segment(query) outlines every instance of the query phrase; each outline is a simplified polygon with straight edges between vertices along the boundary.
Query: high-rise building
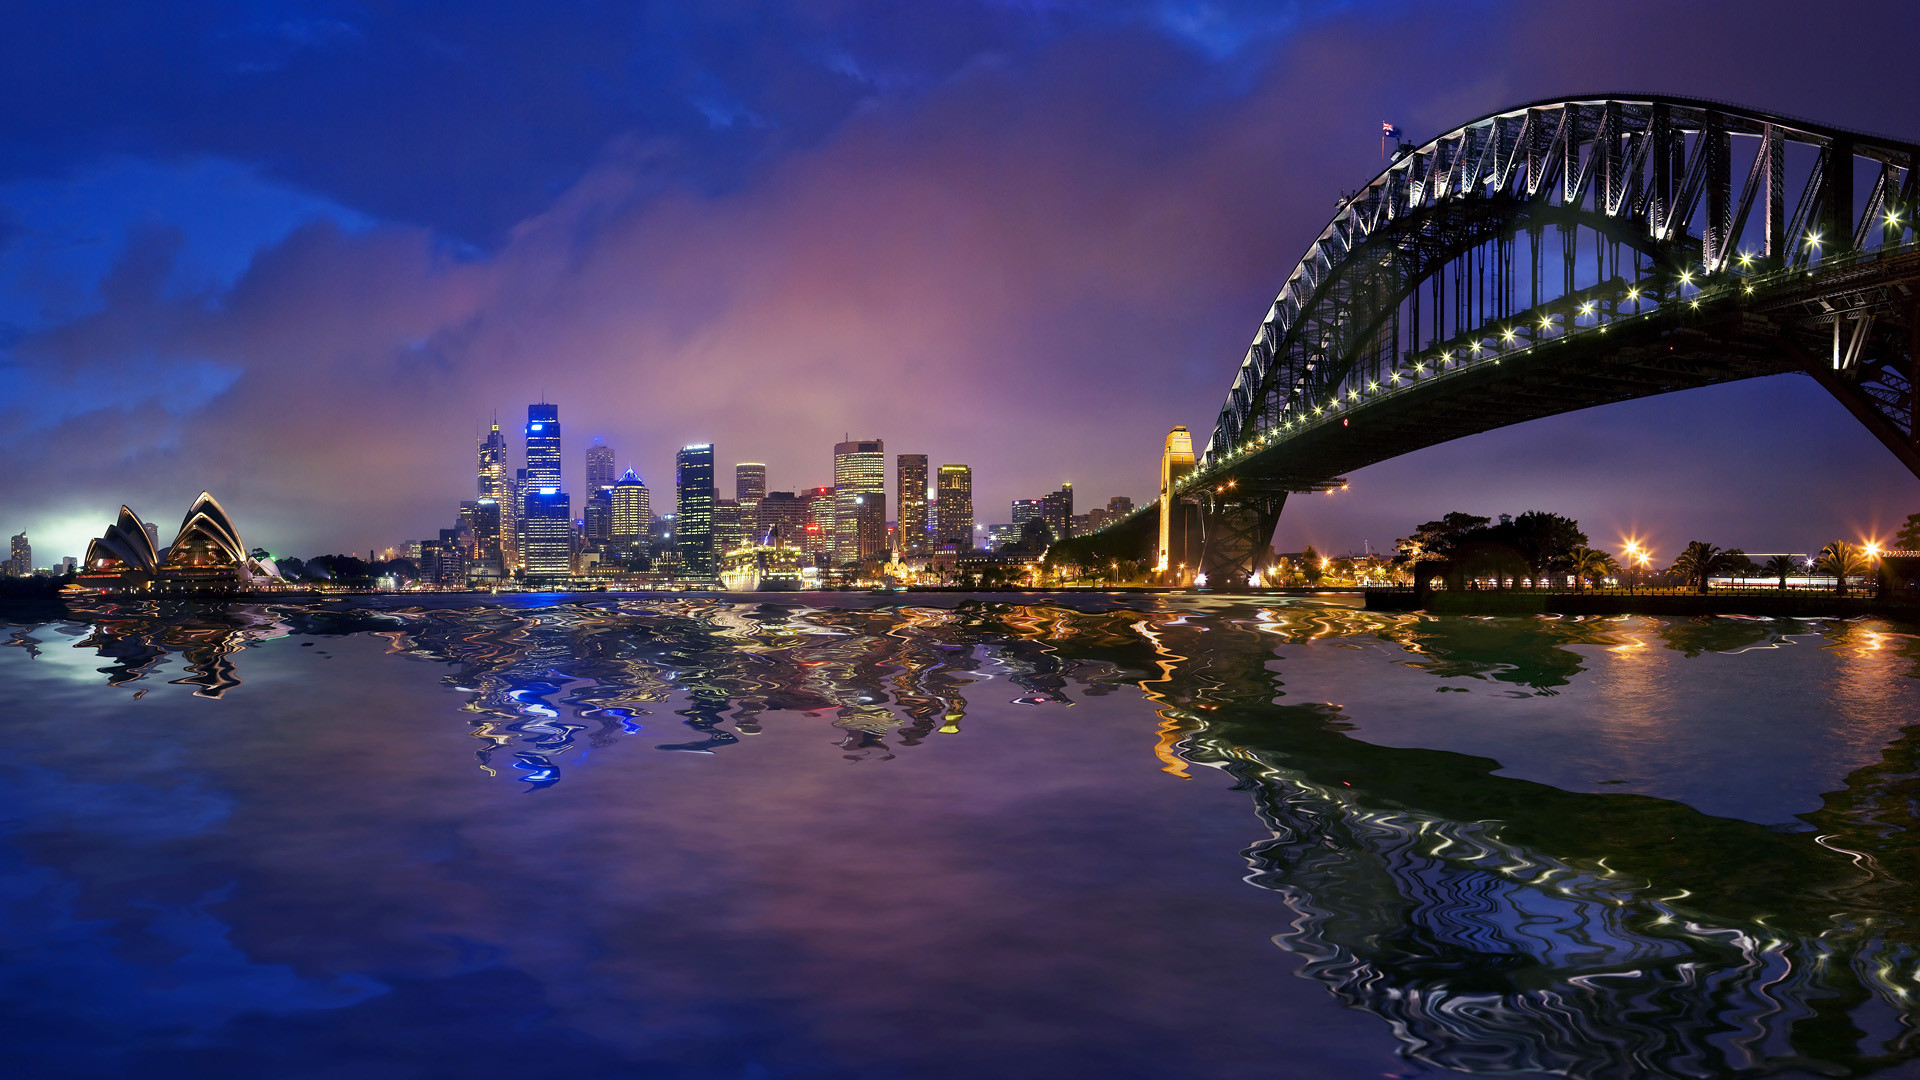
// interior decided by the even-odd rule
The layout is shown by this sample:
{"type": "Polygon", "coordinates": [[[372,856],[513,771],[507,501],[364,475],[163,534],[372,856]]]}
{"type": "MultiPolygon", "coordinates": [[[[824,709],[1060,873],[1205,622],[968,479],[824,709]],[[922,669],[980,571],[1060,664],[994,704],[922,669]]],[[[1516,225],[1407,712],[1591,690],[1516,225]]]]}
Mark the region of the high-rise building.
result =
{"type": "Polygon", "coordinates": [[[1070,538],[1073,534],[1073,520],[1074,514],[1072,484],[1068,482],[1058,491],[1047,494],[1042,500],[1042,518],[1055,541],[1070,538]]]}
{"type": "Polygon", "coordinates": [[[469,577],[495,579],[505,576],[505,566],[502,555],[502,524],[499,502],[491,497],[461,503],[460,521],[470,535],[471,550],[468,554],[469,564],[465,570],[469,577]]]}
{"type": "Polygon", "coordinates": [[[743,543],[758,543],[764,534],[764,528],[758,520],[758,504],[767,493],[766,467],[764,463],[747,462],[735,464],[735,498],[739,505],[739,526],[743,543]]]}
{"type": "Polygon", "coordinates": [[[33,570],[31,544],[25,531],[11,537],[8,571],[15,576],[23,577],[31,575],[33,570]]]}
{"type": "Polygon", "coordinates": [[[561,428],[556,404],[544,403],[529,405],[525,447],[527,480],[534,491],[547,487],[562,488],[561,449],[561,428]]]}
{"type": "Polygon", "coordinates": [[[519,503],[508,467],[508,445],[495,416],[490,423],[490,430],[480,444],[478,452],[477,493],[481,500],[494,500],[500,519],[495,553],[502,573],[509,575],[518,563],[517,551],[519,503]]]}
{"type": "Polygon", "coordinates": [[[836,533],[835,510],[835,493],[833,488],[824,486],[808,489],[804,494],[807,504],[807,519],[804,544],[805,549],[810,555],[832,557],[836,533]]]}
{"type": "Polygon", "coordinates": [[[848,441],[836,444],[834,466],[834,504],[835,526],[833,552],[836,563],[842,566],[855,566],[884,554],[886,511],[884,442],[876,439],[848,441]]]}
{"type": "Polygon", "coordinates": [[[158,528],[156,524],[143,522],[142,527],[146,533],[150,542],[156,553],[160,551],[158,528]]]}
{"type": "Polygon", "coordinates": [[[712,444],[696,444],[683,447],[676,456],[677,519],[673,531],[675,549],[678,553],[685,573],[698,577],[711,577],[715,572],[713,513],[715,498],[714,467],[714,450],[712,444]]]}
{"type": "Polygon", "coordinates": [[[614,450],[600,437],[595,437],[585,453],[587,492],[589,496],[594,492],[613,487],[617,479],[614,450]]]}
{"type": "Polygon", "coordinates": [[[593,545],[603,545],[609,543],[612,537],[612,504],[613,486],[589,490],[582,523],[584,540],[593,545]]]}
{"type": "Polygon", "coordinates": [[[513,508],[513,536],[509,574],[516,572],[524,573],[526,566],[526,529],[525,500],[530,491],[526,468],[517,468],[508,483],[508,502],[513,508]]]}
{"type": "Polygon", "coordinates": [[[896,475],[897,551],[901,559],[928,555],[931,541],[928,514],[928,457],[924,454],[900,454],[896,460],[896,475]]]}
{"type": "Polygon", "coordinates": [[[767,466],[763,463],[739,463],[735,465],[736,492],[735,499],[743,504],[750,500],[757,500],[765,497],[767,493],[767,466]]]}
{"type": "Polygon", "coordinates": [[[742,523],[742,507],[737,499],[716,499],[713,506],[712,517],[713,542],[716,555],[723,554],[739,547],[746,541],[742,523]]]}
{"type": "Polygon", "coordinates": [[[629,469],[615,483],[611,498],[611,541],[616,546],[630,551],[646,544],[652,531],[652,519],[649,490],[633,470],[629,469]]]}
{"type": "Polygon", "coordinates": [[[947,464],[939,467],[937,475],[937,489],[939,513],[937,546],[939,551],[968,552],[974,549],[974,513],[972,499],[971,469],[967,465],[947,464]]]}
{"type": "Polygon", "coordinates": [[[771,543],[776,539],[787,545],[805,550],[807,546],[808,500],[793,492],[767,492],[759,501],[756,525],[759,533],[752,539],[758,543],[771,543]]]}
{"type": "Polygon", "coordinates": [[[1042,500],[1014,500],[1011,505],[1012,520],[1011,524],[1015,527],[1016,534],[1027,521],[1043,519],[1043,511],[1042,500]]]}
{"type": "Polygon", "coordinates": [[[562,583],[571,574],[572,538],[572,520],[569,495],[555,486],[542,486],[531,490],[524,500],[526,576],[531,584],[552,586],[562,583]]]}
{"type": "Polygon", "coordinates": [[[1112,496],[1109,501],[1107,507],[1108,516],[1110,520],[1115,520],[1132,512],[1134,504],[1129,496],[1112,496]]]}

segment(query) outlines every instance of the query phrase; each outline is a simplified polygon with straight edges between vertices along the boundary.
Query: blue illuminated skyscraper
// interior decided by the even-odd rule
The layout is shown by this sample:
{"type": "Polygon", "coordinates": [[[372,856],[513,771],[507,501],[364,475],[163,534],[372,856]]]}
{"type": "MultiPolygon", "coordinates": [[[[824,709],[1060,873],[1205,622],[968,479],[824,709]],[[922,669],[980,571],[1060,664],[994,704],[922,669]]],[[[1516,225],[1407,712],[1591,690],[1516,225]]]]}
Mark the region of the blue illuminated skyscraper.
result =
{"type": "Polygon", "coordinates": [[[546,402],[529,406],[526,433],[526,467],[521,507],[524,521],[525,546],[522,554],[529,582],[551,585],[559,584],[571,574],[572,534],[570,499],[561,486],[561,433],[557,406],[546,402]]]}

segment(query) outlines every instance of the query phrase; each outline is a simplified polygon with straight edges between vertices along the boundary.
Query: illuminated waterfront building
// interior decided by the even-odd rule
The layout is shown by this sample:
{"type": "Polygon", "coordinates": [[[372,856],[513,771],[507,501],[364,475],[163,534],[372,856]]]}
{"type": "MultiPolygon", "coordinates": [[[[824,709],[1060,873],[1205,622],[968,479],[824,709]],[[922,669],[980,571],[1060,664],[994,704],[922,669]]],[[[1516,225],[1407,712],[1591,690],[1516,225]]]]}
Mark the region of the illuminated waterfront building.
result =
{"type": "Polygon", "coordinates": [[[1197,467],[1189,429],[1182,425],[1171,427],[1163,445],[1162,468],[1159,498],[1158,570],[1162,572],[1179,569],[1169,562],[1177,532],[1184,532],[1175,521],[1177,505],[1174,496],[1178,484],[1197,467]]]}
{"type": "Polygon", "coordinates": [[[468,573],[471,577],[496,580],[506,577],[506,565],[503,559],[502,541],[503,531],[501,504],[494,498],[483,498],[461,504],[461,521],[471,534],[468,573]]]}
{"type": "Polygon", "coordinates": [[[524,498],[526,575],[529,582],[537,585],[552,586],[564,583],[571,573],[572,540],[573,529],[569,495],[555,486],[543,486],[531,490],[524,498]]]}
{"type": "Polygon", "coordinates": [[[649,490],[633,470],[629,469],[615,483],[611,496],[611,541],[615,546],[628,550],[637,549],[649,540],[653,525],[649,490]]]}
{"type": "Polygon", "coordinates": [[[855,566],[884,554],[886,510],[884,442],[877,440],[850,440],[835,445],[834,461],[834,532],[833,557],[839,566],[855,566]]]}
{"type": "Polygon", "coordinates": [[[1063,484],[1062,489],[1044,496],[1042,500],[1042,519],[1054,539],[1059,541],[1073,536],[1073,494],[1071,482],[1063,484]]]}
{"type": "Polygon", "coordinates": [[[970,466],[956,464],[946,464],[939,467],[936,480],[939,506],[938,537],[938,551],[963,553],[973,549],[974,513],[972,498],[972,479],[970,466]]]}
{"type": "Polygon", "coordinates": [[[713,512],[715,499],[714,450],[712,444],[694,444],[683,448],[676,454],[676,488],[677,500],[674,545],[686,574],[698,577],[710,577],[715,573],[713,523],[713,512]]]}
{"type": "Polygon", "coordinates": [[[808,500],[793,492],[777,491],[766,493],[758,503],[758,512],[755,525],[758,534],[752,538],[755,543],[769,544],[779,542],[805,550],[808,519],[808,500]]]}
{"type": "Polygon", "coordinates": [[[810,488],[805,494],[808,510],[804,545],[808,553],[817,557],[832,557],[836,532],[835,525],[835,495],[833,487],[823,487],[810,488]]]}
{"type": "Polygon", "coordinates": [[[85,564],[78,578],[82,585],[129,590],[143,589],[151,585],[158,575],[160,556],[153,538],[157,530],[141,521],[129,507],[123,505],[116,521],[102,536],[90,542],[85,554],[85,564]]]}
{"type": "Polygon", "coordinates": [[[928,457],[924,454],[900,454],[896,460],[897,540],[896,549],[901,559],[927,555],[931,549],[928,510],[928,457]]]}

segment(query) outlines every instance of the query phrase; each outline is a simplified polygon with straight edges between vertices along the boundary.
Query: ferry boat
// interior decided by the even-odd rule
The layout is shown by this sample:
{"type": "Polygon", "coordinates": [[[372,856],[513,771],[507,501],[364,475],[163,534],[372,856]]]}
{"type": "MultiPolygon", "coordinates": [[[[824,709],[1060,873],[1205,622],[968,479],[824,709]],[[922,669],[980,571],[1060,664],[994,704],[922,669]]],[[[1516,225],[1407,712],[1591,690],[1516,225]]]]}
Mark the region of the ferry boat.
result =
{"type": "Polygon", "coordinates": [[[719,562],[719,578],[725,589],[731,592],[776,591],[797,591],[804,588],[802,577],[804,555],[802,550],[777,543],[767,545],[754,545],[738,548],[721,556],[719,562]]]}

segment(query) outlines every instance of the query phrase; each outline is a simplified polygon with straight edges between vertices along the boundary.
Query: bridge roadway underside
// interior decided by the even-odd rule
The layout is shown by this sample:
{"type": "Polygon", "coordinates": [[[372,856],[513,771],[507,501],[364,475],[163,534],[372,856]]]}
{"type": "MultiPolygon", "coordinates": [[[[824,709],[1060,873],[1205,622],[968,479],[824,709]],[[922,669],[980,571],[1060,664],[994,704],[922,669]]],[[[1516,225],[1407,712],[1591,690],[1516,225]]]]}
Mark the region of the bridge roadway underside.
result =
{"type": "Polygon", "coordinates": [[[1186,508],[1177,514],[1168,565],[1203,569],[1217,585],[1243,580],[1262,568],[1285,495],[1337,487],[1347,472],[1454,439],[1580,409],[1745,379],[1797,371],[1811,375],[1920,477],[1920,402],[1914,390],[1920,374],[1920,252],[1910,252],[1773,283],[1751,295],[1721,293],[1696,308],[1676,301],[1651,314],[1609,322],[1605,333],[1589,328],[1422,376],[1387,393],[1367,395],[1249,453],[1229,457],[1183,491],[1186,508]],[[1837,360],[1854,327],[1869,346],[1859,359],[1837,360]]]}

